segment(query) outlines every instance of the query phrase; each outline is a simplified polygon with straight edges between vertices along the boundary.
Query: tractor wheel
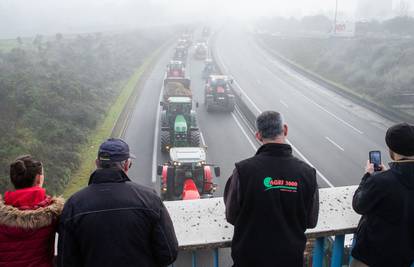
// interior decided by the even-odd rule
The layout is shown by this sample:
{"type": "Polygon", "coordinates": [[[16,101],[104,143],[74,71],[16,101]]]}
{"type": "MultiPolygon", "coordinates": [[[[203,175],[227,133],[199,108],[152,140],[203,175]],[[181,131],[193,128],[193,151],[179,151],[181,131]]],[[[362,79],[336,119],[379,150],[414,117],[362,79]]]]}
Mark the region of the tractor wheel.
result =
{"type": "Polygon", "coordinates": [[[169,151],[166,148],[166,146],[170,146],[170,135],[169,131],[161,131],[161,152],[165,153],[169,151]]]}
{"type": "Polygon", "coordinates": [[[191,131],[190,136],[190,142],[191,146],[195,147],[199,147],[200,145],[200,133],[197,129],[196,131],[191,131]]]}

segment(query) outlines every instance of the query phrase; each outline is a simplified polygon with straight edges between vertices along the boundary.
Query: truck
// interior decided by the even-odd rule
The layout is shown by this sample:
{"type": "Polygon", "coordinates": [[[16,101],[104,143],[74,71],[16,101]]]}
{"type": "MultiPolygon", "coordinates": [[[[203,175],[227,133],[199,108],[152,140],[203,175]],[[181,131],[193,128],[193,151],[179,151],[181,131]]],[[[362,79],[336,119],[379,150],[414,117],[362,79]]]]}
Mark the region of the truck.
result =
{"type": "Polygon", "coordinates": [[[163,109],[161,113],[161,151],[165,153],[174,147],[196,147],[200,146],[200,132],[197,123],[195,111],[192,108],[192,99],[189,97],[169,97],[166,102],[161,102],[163,109]]]}
{"type": "Polygon", "coordinates": [[[234,81],[227,76],[223,75],[210,75],[206,81],[204,99],[204,104],[208,113],[213,110],[221,110],[231,112],[235,109],[235,97],[231,89],[231,85],[234,81]]]}
{"type": "Polygon", "coordinates": [[[220,167],[209,164],[206,163],[206,148],[202,147],[174,147],[169,151],[170,160],[157,168],[157,173],[160,177],[160,186],[161,198],[168,201],[173,200],[187,200],[213,197],[213,193],[215,192],[217,185],[213,181],[213,170],[216,177],[220,177],[220,167]]]}

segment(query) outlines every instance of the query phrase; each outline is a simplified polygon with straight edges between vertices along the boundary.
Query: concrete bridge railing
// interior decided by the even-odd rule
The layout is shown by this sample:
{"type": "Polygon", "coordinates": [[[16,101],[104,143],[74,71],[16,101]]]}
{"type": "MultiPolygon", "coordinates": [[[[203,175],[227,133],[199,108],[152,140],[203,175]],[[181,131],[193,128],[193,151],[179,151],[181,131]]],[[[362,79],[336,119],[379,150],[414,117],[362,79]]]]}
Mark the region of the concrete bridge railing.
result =
{"type": "MultiPolygon", "coordinates": [[[[184,251],[191,251],[192,255],[192,265],[197,267],[197,250],[212,249],[214,267],[219,265],[219,248],[230,247],[233,234],[233,226],[227,223],[225,219],[225,209],[223,198],[214,198],[197,200],[164,202],[169,211],[174,224],[175,230],[178,238],[180,249],[184,251]]],[[[354,233],[360,218],[361,217],[352,210],[352,199],[356,186],[341,187],[320,189],[320,213],[317,227],[306,232],[308,239],[315,239],[313,250],[312,263],[312,267],[321,267],[325,257],[324,244],[327,238],[333,241],[333,247],[330,259],[331,266],[342,266],[344,251],[344,245],[345,235],[354,233]]]]}

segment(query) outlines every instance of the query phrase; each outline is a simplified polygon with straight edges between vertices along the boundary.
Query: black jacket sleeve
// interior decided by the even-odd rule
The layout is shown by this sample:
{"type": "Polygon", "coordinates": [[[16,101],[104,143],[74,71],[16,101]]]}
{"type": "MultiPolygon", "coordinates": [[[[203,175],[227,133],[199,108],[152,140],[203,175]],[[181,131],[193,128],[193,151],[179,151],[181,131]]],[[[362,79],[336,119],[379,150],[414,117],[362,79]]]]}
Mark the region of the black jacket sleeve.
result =
{"type": "Polygon", "coordinates": [[[240,187],[239,174],[237,170],[237,168],[233,169],[233,173],[229,178],[226,184],[224,194],[224,201],[226,209],[225,211],[226,215],[226,219],[230,224],[234,225],[240,211],[241,207],[241,196],[240,187]]]}
{"type": "Polygon", "coordinates": [[[166,266],[172,264],[176,260],[178,253],[178,243],[172,222],[168,212],[161,200],[159,200],[160,204],[159,217],[154,226],[152,236],[152,249],[154,257],[160,266],[166,266]]]}
{"type": "Polygon", "coordinates": [[[65,205],[61,215],[58,232],[58,254],[57,267],[72,267],[83,266],[81,259],[80,249],[77,244],[75,235],[73,229],[73,225],[71,219],[72,215],[72,208],[71,204],[69,200],[65,205]]]}
{"type": "Polygon", "coordinates": [[[312,228],[316,227],[318,221],[319,211],[319,189],[316,180],[316,170],[315,173],[315,187],[312,199],[310,206],[310,210],[308,211],[307,224],[307,228],[312,228]]]}
{"type": "Polygon", "coordinates": [[[364,215],[372,211],[375,206],[380,202],[383,197],[384,192],[380,189],[378,184],[375,180],[375,174],[373,175],[366,173],[363,177],[359,186],[355,192],[353,198],[352,204],[354,211],[359,214],[364,215]]]}

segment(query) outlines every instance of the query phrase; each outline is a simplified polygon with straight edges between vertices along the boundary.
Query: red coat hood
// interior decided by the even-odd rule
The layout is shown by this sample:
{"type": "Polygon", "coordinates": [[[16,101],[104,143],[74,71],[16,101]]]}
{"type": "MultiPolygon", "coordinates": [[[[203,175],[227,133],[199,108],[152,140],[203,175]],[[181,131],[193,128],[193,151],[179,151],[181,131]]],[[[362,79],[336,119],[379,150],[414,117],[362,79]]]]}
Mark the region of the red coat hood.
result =
{"type": "Polygon", "coordinates": [[[46,206],[50,204],[50,201],[45,201],[49,198],[47,197],[45,189],[37,186],[21,189],[13,191],[7,191],[4,196],[4,201],[5,205],[10,205],[14,207],[18,208],[22,210],[29,209],[35,209],[38,207],[42,207],[46,206]],[[43,203],[45,202],[49,202],[49,203],[43,203]]]}

